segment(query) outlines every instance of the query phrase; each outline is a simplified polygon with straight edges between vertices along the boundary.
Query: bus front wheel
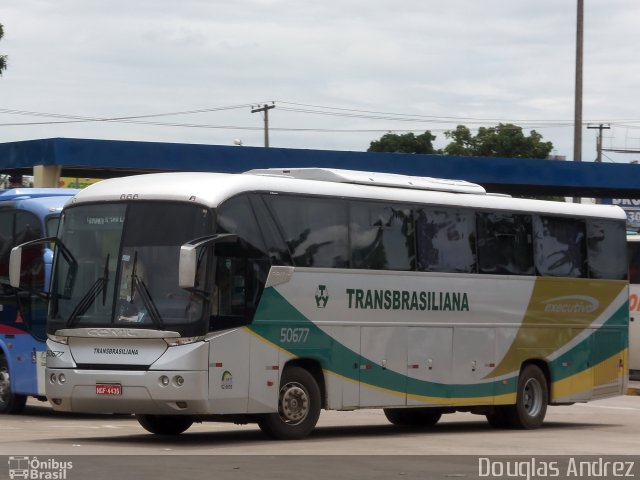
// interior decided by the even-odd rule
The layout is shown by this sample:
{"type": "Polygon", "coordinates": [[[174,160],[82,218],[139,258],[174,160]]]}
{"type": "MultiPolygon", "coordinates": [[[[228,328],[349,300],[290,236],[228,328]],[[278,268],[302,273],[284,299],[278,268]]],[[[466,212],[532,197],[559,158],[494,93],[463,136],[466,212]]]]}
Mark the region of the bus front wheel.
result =
{"type": "Polygon", "coordinates": [[[26,404],[27,396],[14,393],[11,388],[10,375],[6,359],[0,355],[0,414],[17,414],[22,412],[26,404]]]}
{"type": "Polygon", "coordinates": [[[548,389],[546,377],[540,368],[532,363],[523,368],[518,379],[518,383],[516,404],[506,408],[506,415],[509,425],[515,428],[526,429],[534,429],[540,427],[545,417],[548,403],[548,389]]]}
{"type": "Polygon", "coordinates": [[[317,382],[311,373],[301,367],[293,366],[285,368],[282,376],[278,402],[278,412],[262,415],[258,418],[258,425],[263,432],[276,439],[283,440],[292,440],[304,438],[312,431],[318,420],[321,409],[321,394],[317,382]]]}
{"type": "Polygon", "coordinates": [[[141,426],[150,433],[161,435],[178,435],[184,432],[194,423],[190,416],[174,415],[136,415],[136,418],[141,426]]]}

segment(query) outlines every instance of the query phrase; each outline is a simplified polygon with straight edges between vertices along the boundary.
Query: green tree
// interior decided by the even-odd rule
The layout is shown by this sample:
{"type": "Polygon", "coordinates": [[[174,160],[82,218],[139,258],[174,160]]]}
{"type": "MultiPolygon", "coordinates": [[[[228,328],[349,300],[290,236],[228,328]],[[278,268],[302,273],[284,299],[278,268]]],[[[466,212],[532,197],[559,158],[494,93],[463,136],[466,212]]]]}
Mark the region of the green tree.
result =
{"type": "Polygon", "coordinates": [[[495,127],[480,127],[475,137],[466,126],[458,125],[455,130],[445,131],[445,136],[452,141],[444,149],[444,153],[450,155],[503,157],[516,158],[532,158],[543,159],[547,157],[553,148],[552,142],[544,142],[541,135],[534,130],[527,136],[523,133],[523,129],[517,125],[501,123],[495,127]]]}
{"type": "MultiPolygon", "coordinates": [[[[7,56],[5,55],[0,55],[0,75],[1,77],[3,71],[6,69],[7,63],[7,56]]],[[[2,24],[0,24],[0,40],[3,38],[4,34],[4,29],[2,24]]]]}
{"type": "Polygon", "coordinates": [[[433,142],[436,138],[429,130],[424,133],[417,136],[412,133],[408,133],[400,135],[396,134],[388,133],[384,135],[378,140],[372,141],[367,151],[372,152],[412,153],[427,154],[439,153],[433,148],[433,142]]]}

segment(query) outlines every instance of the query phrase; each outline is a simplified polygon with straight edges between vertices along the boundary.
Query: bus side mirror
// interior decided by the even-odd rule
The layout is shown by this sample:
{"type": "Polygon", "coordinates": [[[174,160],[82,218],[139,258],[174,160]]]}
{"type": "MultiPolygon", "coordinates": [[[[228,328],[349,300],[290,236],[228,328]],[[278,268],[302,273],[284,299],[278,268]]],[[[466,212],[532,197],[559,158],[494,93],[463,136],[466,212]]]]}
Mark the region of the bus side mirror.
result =
{"type": "MultiPolygon", "coordinates": [[[[45,293],[45,250],[52,242],[57,243],[57,239],[53,237],[46,238],[30,241],[17,246],[12,249],[9,262],[9,282],[12,287],[27,290],[36,293],[45,293]]],[[[62,253],[65,254],[66,250],[62,247],[62,253]]]]}
{"type": "Polygon", "coordinates": [[[17,246],[12,249],[10,256],[9,271],[9,275],[10,285],[15,288],[20,288],[20,281],[22,266],[22,246],[17,246]]]}
{"type": "Polygon", "coordinates": [[[216,234],[195,239],[183,244],[180,249],[178,277],[179,287],[185,289],[192,289],[197,287],[196,282],[199,265],[204,255],[204,247],[217,244],[231,244],[239,242],[236,234],[216,234]]]}
{"type": "Polygon", "coordinates": [[[185,289],[190,289],[195,287],[196,274],[197,268],[197,247],[189,244],[185,244],[180,247],[179,269],[178,273],[179,287],[185,289]]]}

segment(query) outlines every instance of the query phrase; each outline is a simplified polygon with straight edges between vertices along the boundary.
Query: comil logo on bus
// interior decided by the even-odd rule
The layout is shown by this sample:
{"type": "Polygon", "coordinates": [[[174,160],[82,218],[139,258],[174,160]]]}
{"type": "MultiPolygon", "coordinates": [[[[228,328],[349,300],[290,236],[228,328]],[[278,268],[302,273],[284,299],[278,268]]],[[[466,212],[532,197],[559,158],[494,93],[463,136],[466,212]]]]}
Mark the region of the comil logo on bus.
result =
{"type": "Polygon", "coordinates": [[[545,305],[544,310],[547,313],[575,313],[586,314],[593,313],[599,306],[599,301],[593,297],[578,295],[573,295],[569,296],[565,296],[557,297],[541,302],[545,305]]]}

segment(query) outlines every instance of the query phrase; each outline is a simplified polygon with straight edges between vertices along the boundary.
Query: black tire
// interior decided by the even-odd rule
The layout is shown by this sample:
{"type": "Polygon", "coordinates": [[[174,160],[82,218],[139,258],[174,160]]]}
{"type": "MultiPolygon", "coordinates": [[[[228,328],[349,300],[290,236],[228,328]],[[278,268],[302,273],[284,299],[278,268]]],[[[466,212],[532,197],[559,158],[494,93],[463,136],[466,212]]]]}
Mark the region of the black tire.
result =
{"type": "Polygon", "coordinates": [[[388,408],[383,410],[386,417],[392,424],[400,426],[427,427],[433,426],[440,420],[442,413],[439,409],[433,408],[388,408]]]}
{"type": "Polygon", "coordinates": [[[190,416],[174,415],[136,415],[136,419],[144,429],[151,433],[161,435],[179,435],[185,431],[194,423],[190,416]]]}
{"type": "Polygon", "coordinates": [[[259,416],[258,423],[261,430],[272,438],[283,440],[292,440],[301,439],[309,435],[317,423],[321,409],[321,392],[313,375],[301,367],[293,366],[285,368],[281,378],[278,402],[278,412],[259,416]]]}
{"type": "Polygon", "coordinates": [[[506,409],[508,422],[511,427],[522,429],[534,429],[541,426],[545,417],[548,404],[548,386],[546,378],[541,369],[535,365],[531,364],[524,367],[519,376],[518,383],[516,404],[506,409]]]}
{"type": "Polygon", "coordinates": [[[27,396],[14,393],[11,388],[10,374],[8,368],[8,364],[4,356],[0,356],[0,414],[18,414],[22,412],[26,404],[27,396]]]}
{"type": "Polygon", "coordinates": [[[500,429],[508,428],[510,425],[508,418],[508,407],[500,406],[496,406],[492,412],[486,415],[487,420],[490,425],[495,428],[500,429]]]}

